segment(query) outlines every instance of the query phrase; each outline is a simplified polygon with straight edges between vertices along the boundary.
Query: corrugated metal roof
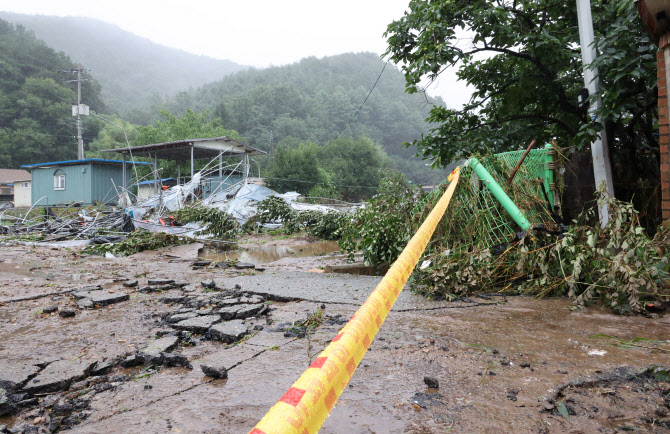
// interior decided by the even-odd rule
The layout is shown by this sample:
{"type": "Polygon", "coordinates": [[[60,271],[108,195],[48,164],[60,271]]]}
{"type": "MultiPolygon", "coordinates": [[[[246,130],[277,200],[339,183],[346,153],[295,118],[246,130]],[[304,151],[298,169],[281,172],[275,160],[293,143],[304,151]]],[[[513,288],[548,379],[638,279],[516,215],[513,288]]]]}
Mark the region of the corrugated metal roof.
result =
{"type": "MultiPolygon", "coordinates": [[[[71,160],[55,162],[40,163],[36,164],[26,165],[19,166],[22,168],[28,168],[30,169],[44,167],[57,166],[76,165],[86,163],[109,164],[123,164],[123,161],[119,160],[92,159],[84,159],[82,160],[71,160]]],[[[136,162],[133,164],[139,165],[151,165],[151,163],[143,162],[136,162]]],[[[127,161],[126,164],[130,165],[133,162],[127,161]]]]}
{"type": "MultiPolygon", "coordinates": [[[[133,185],[153,185],[155,181],[153,180],[149,180],[147,181],[143,181],[136,184],[133,185]]],[[[177,181],[176,179],[172,178],[164,178],[159,181],[162,183],[164,183],[168,181],[177,181]]]]}
{"type": "Polygon", "coordinates": [[[25,181],[31,181],[31,175],[29,171],[18,169],[0,169],[0,183],[9,183],[25,181]]]}
{"type": "Polygon", "coordinates": [[[193,155],[195,160],[216,158],[221,151],[225,157],[243,155],[264,155],[266,152],[241,143],[225,136],[222,137],[191,139],[126,148],[120,148],[100,151],[103,152],[112,152],[152,158],[156,155],[161,159],[166,159],[176,161],[188,161],[191,157],[191,149],[193,149],[193,155]]]}

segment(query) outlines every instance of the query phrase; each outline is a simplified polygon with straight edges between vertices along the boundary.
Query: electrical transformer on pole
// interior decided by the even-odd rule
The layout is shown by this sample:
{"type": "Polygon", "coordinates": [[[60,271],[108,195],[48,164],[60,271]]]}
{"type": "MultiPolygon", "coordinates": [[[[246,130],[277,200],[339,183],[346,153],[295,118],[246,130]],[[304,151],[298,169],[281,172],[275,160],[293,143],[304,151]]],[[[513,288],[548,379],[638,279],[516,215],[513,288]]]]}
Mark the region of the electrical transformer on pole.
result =
{"type": "Polygon", "coordinates": [[[77,134],[77,159],[79,160],[84,159],[84,152],[82,132],[82,123],[81,116],[85,116],[89,115],[89,106],[81,103],[81,83],[87,79],[82,79],[82,74],[90,71],[79,66],[68,71],[61,71],[68,73],[77,74],[77,80],[69,80],[65,82],[77,82],[77,104],[72,106],[72,116],[76,116],[77,134]]]}

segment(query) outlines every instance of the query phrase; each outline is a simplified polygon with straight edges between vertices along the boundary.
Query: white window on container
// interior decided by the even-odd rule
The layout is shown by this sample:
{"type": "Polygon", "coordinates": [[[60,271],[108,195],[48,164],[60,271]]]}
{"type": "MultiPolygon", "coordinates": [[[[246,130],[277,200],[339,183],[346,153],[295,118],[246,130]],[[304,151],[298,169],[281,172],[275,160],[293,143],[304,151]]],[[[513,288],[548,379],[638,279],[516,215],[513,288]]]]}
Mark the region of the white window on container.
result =
{"type": "Polygon", "coordinates": [[[65,174],[60,170],[59,170],[55,172],[54,177],[54,190],[65,190],[65,174]]]}

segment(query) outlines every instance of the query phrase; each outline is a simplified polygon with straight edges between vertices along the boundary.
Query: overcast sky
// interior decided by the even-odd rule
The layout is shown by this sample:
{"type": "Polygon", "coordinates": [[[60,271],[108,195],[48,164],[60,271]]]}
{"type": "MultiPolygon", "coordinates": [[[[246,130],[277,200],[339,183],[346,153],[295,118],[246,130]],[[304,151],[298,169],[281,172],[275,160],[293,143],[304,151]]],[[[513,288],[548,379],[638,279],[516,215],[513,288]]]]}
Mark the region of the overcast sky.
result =
{"type": "MultiPolygon", "coordinates": [[[[381,55],[387,47],[383,34],[390,22],[401,17],[410,0],[341,0],[334,2],[314,0],[239,0],[235,1],[171,0],[115,0],[111,1],[89,0],[32,0],[12,1],[2,0],[0,10],[22,13],[65,16],[82,16],[100,19],[160,44],[194,53],[221,59],[228,59],[240,64],[262,67],[292,63],[308,56],[320,57],[348,52],[370,51],[381,55]]],[[[465,102],[468,94],[463,85],[455,82],[453,73],[448,73],[427,93],[442,96],[451,106],[465,102]]]]}

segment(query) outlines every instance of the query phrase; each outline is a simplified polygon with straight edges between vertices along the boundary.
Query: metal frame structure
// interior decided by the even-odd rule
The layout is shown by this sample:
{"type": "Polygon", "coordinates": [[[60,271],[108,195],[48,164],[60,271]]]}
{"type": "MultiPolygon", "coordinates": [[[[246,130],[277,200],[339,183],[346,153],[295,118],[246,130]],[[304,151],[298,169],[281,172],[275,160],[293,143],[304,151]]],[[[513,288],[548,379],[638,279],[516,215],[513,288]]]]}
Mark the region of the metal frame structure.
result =
{"type": "MultiPolygon", "coordinates": [[[[194,160],[212,160],[218,157],[219,161],[219,178],[223,179],[223,157],[243,157],[243,179],[247,179],[250,166],[249,155],[265,155],[266,152],[246,145],[227,137],[191,139],[126,148],[120,148],[100,151],[104,152],[112,152],[122,154],[124,162],[128,155],[152,159],[154,183],[158,187],[158,173],[157,160],[162,159],[177,162],[180,171],[180,163],[190,161],[190,173],[192,178],[194,174],[194,160]]],[[[124,190],[128,187],[124,185],[124,190]]]]}

